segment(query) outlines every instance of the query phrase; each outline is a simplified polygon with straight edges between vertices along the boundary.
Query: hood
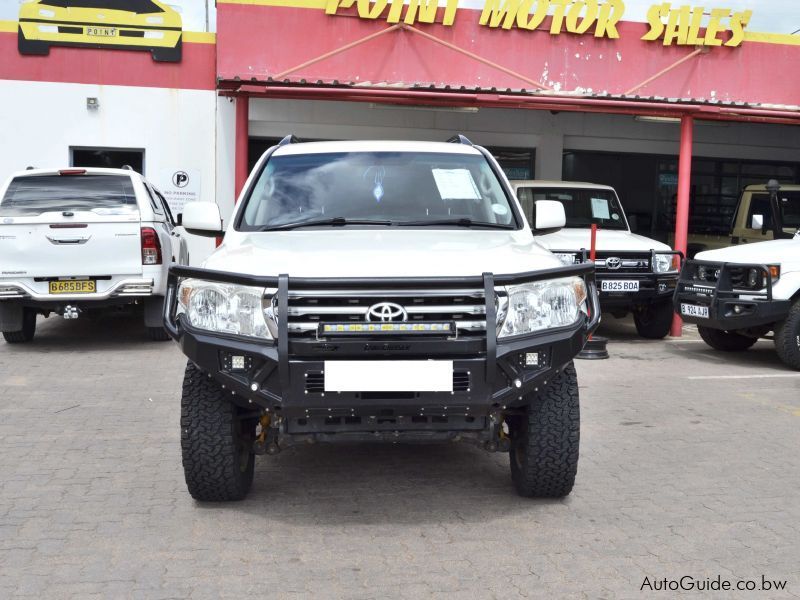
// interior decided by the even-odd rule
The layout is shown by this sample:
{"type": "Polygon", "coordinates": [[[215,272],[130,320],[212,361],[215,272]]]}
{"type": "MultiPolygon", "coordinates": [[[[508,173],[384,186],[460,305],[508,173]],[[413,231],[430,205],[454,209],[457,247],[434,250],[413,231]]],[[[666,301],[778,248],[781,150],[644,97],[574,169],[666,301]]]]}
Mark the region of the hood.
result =
{"type": "MultiPolygon", "coordinates": [[[[661,251],[670,251],[671,249],[668,245],[630,232],[626,230],[601,230],[597,231],[596,247],[598,251],[649,251],[653,249],[661,251]]],[[[536,237],[537,242],[545,247],[554,251],[567,251],[572,250],[577,251],[590,248],[591,229],[578,228],[564,228],[557,232],[536,237]]]]}
{"type": "Polygon", "coordinates": [[[226,236],[223,245],[205,261],[204,266],[210,269],[266,276],[285,274],[296,277],[410,277],[478,276],[485,272],[512,274],[562,266],[560,261],[536,243],[529,230],[509,231],[412,229],[385,230],[381,229],[316,229],[279,232],[249,233],[230,231],[226,236]]]}
{"type": "Polygon", "coordinates": [[[719,249],[706,251],[698,253],[695,258],[699,260],[725,262],[754,263],[792,265],[794,270],[800,269],[800,236],[792,239],[776,240],[745,244],[719,249]]]}

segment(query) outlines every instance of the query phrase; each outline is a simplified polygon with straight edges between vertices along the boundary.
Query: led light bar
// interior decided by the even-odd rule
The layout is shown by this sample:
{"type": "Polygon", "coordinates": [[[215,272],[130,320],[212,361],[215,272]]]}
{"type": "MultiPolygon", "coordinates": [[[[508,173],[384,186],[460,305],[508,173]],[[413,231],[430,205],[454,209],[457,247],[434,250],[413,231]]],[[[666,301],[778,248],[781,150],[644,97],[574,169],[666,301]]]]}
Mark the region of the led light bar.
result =
{"type": "Polygon", "coordinates": [[[404,322],[349,322],[347,323],[328,323],[320,324],[318,331],[320,336],[346,336],[350,335],[361,336],[378,334],[401,335],[448,335],[455,334],[456,330],[454,322],[426,322],[422,323],[404,322]]]}

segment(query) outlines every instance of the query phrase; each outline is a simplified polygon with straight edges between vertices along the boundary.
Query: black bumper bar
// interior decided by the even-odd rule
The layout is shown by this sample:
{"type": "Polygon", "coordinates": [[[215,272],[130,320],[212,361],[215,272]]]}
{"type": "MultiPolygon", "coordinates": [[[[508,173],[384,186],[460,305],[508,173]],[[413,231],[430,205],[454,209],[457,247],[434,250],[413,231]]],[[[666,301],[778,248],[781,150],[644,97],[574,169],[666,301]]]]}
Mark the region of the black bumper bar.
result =
{"type": "MultiPolygon", "coordinates": [[[[647,304],[661,301],[671,298],[674,293],[678,279],[678,272],[657,273],[654,266],[656,254],[663,254],[680,257],[681,265],[684,259],[683,253],[676,251],[657,251],[651,248],[649,260],[649,272],[632,272],[621,270],[617,271],[607,268],[595,272],[601,305],[608,308],[619,307],[628,307],[639,304],[647,304]],[[625,281],[639,281],[639,290],[634,292],[624,291],[604,291],[601,286],[604,280],[625,281]]],[[[642,251],[604,251],[606,255],[611,254],[624,260],[642,258],[642,251]]],[[[584,248],[577,253],[577,259],[582,263],[590,262],[590,251],[584,248]]],[[[571,253],[572,251],[553,250],[554,253],[571,253]]]]}
{"type": "Polygon", "coordinates": [[[232,392],[232,400],[246,406],[281,410],[286,416],[350,414],[355,407],[373,411],[383,406],[409,410],[409,414],[423,408],[430,414],[487,414],[490,410],[512,405],[544,382],[578,353],[600,321],[600,309],[594,277],[594,264],[588,263],[523,274],[433,278],[320,278],[260,277],[178,266],[171,267],[165,305],[164,326],[189,358],[232,392]],[[288,335],[287,319],[279,317],[277,342],[204,331],[192,327],[182,315],[176,318],[178,281],[185,278],[276,289],[278,315],[287,315],[289,291],[308,289],[349,289],[356,287],[407,289],[443,289],[465,286],[485,290],[487,333],[479,335],[459,335],[454,338],[383,336],[378,335],[348,338],[295,338],[288,335]],[[579,275],[586,283],[590,316],[572,326],[501,340],[496,336],[495,286],[532,282],[579,275]],[[334,360],[439,360],[453,361],[454,392],[365,393],[335,392],[326,394],[322,386],[325,361],[334,360]],[[244,357],[244,368],[233,369],[232,356],[244,357]]]}
{"type": "Polygon", "coordinates": [[[729,331],[757,328],[771,325],[785,318],[789,311],[791,303],[787,300],[777,300],[773,299],[772,280],[769,268],[766,264],[723,263],[697,260],[689,260],[683,267],[673,299],[675,312],[686,322],[714,329],[729,331]],[[758,290],[736,289],[731,277],[733,268],[748,271],[755,268],[759,273],[759,280],[766,281],[766,286],[758,290]],[[683,314],[682,304],[690,305],[708,310],[708,317],[683,314]],[[716,281],[709,282],[699,278],[698,271],[701,266],[716,272],[716,281]]]}

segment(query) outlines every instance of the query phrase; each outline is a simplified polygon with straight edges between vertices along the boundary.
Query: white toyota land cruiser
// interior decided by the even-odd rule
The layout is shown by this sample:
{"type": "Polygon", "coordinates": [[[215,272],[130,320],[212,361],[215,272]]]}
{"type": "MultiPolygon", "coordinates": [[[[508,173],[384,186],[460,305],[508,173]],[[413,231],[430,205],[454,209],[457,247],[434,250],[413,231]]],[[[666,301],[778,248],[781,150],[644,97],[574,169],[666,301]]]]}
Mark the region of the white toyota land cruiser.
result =
{"type": "Polygon", "coordinates": [[[695,260],[687,261],[682,271],[674,299],[675,310],[685,321],[696,324],[700,335],[710,347],[724,351],[742,351],[751,347],[762,337],[773,331],[775,348],[781,360],[790,367],[800,370],[800,230],[793,238],[762,242],[702,252],[696,255],[695,260]]]}
{"type": "MultiPolygon", "coordinates": [[[[559,497],[571,492],[577,468],[579,436],[578,384],[572,361],[600,320],[592,264],[566,266],[536,243],[509,185],[491,154],[458,135],[451,143],[405,142],[342,142],[298,143],[290,136],[263,154],[247,181],[220,248],[199,268],[172,267],[165,325],[189,359],[183,386],[181,426],[183,464],[189,493],[201,501],[242,499],[252,484],[254,454],[273,454],[293,445],[320,442],[471,442],[490,451],[510,451],[512,479],[521,495],[559,497]]],[[[190,203],[183,212],[186,231],[218,236],[221,219],[214,203],[190,203]]],[[[538,205],[536,229],[564,226],[562,205],[547,201],[538,205]]]]}
{"type": "Polygon", "coordinates": [[[157,340],[169,339],[162,325],[163,305],[169,266],[175,259],[188,264],[186,243],[175,224],[166,201],[141,175],[129,169],[71,168],[60,170],[29,170],[14,174],[0,189],[0,329],[8,343],[30,342],[34,338],[37,314],[58,314],[66,318],[76,318],[81,314],[138,304],[143,307],[145,325],[151,338],[157,340]]]}
{"type": "Polygon", "coordinates": [[[596,272],[602,310],[620,319],[632,311],[638,335],[645,338],[661,339],[669,333],[673,317],[672,300],[680,268],[681,256],[667,245],[631,232],[619,198],[612,187],[587,183],[540,181],[513,181],[516,194],[527,217],[534,221],[537,200],[554,200],[564,204],[566,215],[566,227],[558,232],[537,236],[537,242],[554,252],[565,264],[585,263],[590,253],[591,223],[599,225],[596,238],[596,272]]]}

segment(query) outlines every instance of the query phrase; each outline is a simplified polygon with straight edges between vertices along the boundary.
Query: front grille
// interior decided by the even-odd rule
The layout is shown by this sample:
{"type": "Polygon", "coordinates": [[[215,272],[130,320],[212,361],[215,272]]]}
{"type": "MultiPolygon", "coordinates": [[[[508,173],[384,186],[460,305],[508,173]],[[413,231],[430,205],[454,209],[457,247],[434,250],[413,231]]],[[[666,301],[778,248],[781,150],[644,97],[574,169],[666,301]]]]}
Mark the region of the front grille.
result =
{"type": "Polygon", "coordinates": [[[605,273],[609,274],[620,273],[651,273],[651,254],[645,254],[636,255],[626,254],[616,254],[612,252],[598,252],[596,256],[595,266],[598,273],[605,273]],[[618,264],[619,268],[611,268],[612,264],[618,264]]]}
{"type": "Polygon", "coordinates": [[[305,385],[305,389],[306,393],[321,393],[325,391],[324,382],[324,374],[321,372],[310,372],[306,374],[305,385]]]}
{"type": "Polygon", "coordinates": [[[466,392],[470,390],[470,373],[467,371],[453,371],[453,392],[466,392]]]}
{"type": "MultiPolygon", "coordinates": [[[[731,288],[737,290],[747,290],[758,291],[764,289],[764,275],[763,270],[756,278],[756,286],[749,285],[749,272],[753,269],[746,267],[734,267],[728,266],[725,271],[730,280],[731,288]]],[[[694,281],[715,284],[718,282],[721,272],[721,265],[699,265],[695,267],[694,281]]]]}
{"type": "MultiPolygon", "coordinates": [[[[731,281],[734,288],[748,288],[748,270],[743,268],[733,268],[729,270],[731,281]]],[[[758,288],[761,286],[757,284],[755,287],[758,288]]]]}
{"type": "Polygon", "coordinates": [[[393,289],[371,290],[290,290],[288,301],[288,329],[291,337],[315,337],[320,323],[362,323],[368,321],[367,314],[371,306],[386,302],[400,305],[408,315],[406,323],[454,322],[459,335],[468,334],[479,334],[485,331],[485,307],[483,289],[457,289],[401,290],[393,289]]]}
{"type": "MultiPolygon", "coordinates": [[[[322,394],[325,390],[325,377],[323,372],[319,371],[305,373],[305,393],[310,394],[322,394]]],[[[465,370],[453,370],[453,392],[466,392],[470,391],[470,372],[465,370]]],[[[386,393],[361,393],[365,399],[371,395],[376,397],[379,396],[386,396],[386,393]]],[[[401,393],[404,398],[408,394],[401,393]]],[[[410,397],[414,397],[413,392],[410,397]]]]}

